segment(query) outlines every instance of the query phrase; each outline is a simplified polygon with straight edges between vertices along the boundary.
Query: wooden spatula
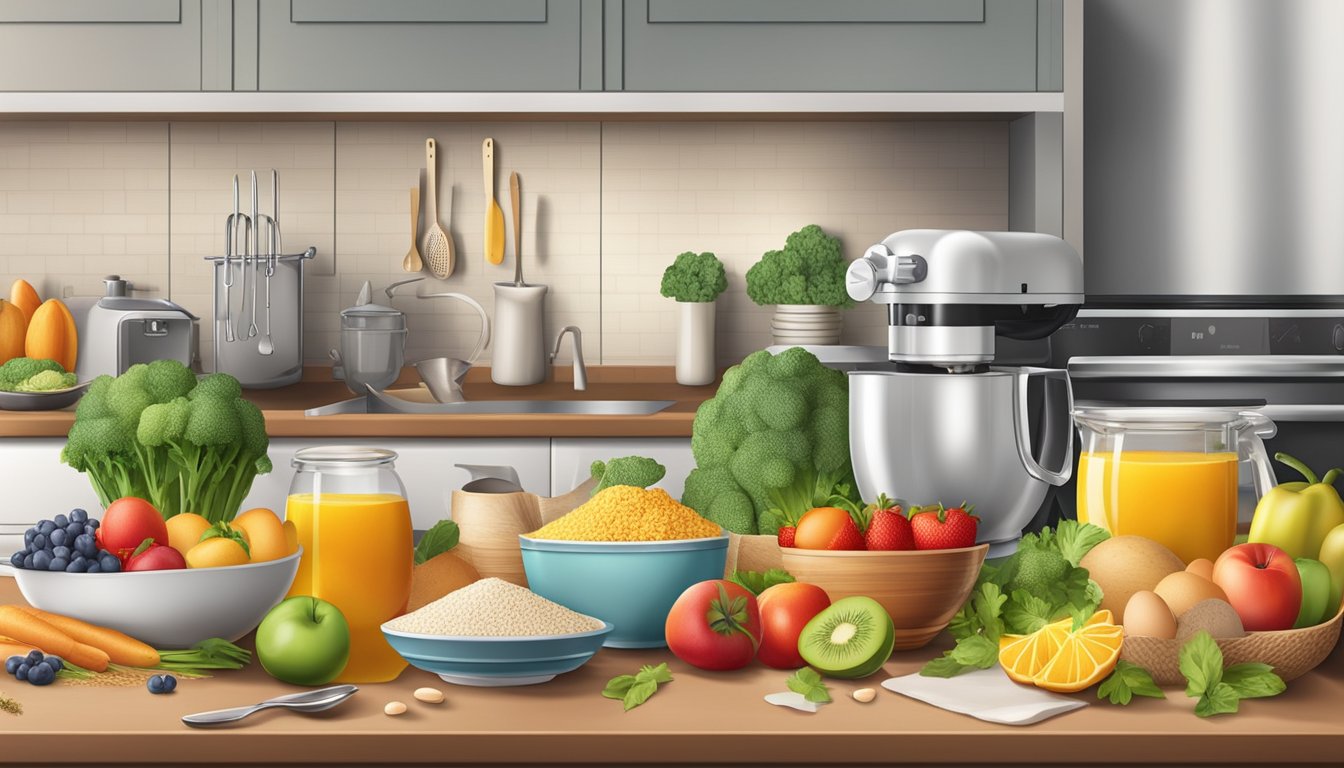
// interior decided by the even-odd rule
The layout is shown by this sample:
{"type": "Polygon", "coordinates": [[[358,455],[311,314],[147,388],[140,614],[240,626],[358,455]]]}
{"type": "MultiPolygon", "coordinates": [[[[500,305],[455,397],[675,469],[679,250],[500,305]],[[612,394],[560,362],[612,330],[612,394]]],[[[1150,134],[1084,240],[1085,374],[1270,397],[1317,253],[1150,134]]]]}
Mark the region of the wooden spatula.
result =
{"type": "Polygon", "coordinates": [[[502,263],[504,254],[504,241],[505,237],[503,212],[495,197],[494,188],[494,143],[492,138],[486,138],[482,144],[483,178],[487,200],[485,217],[484,244],[486,259],[491,264],[498,265],[502,263]]]}
{"type": "Polygon", "coordinates": [[[439,223],[436,190],[437,162],[436,152],[437,148],[434,138],[427,138],[426,143],[426,155],[428,182],[428,199],[427,214],[429,223],[424,242],[424,257],[435,277],[442,279],[450,276],[454,270],[455,262],[452,239],[439,223]]]}
{"type": "Polygon", "coordinates": [[[404,271],[413,273],[422,271],[424,265],[417,246],[419,222],[420,196],[419,186],[410,189],[411,232],[410,247],[402,263],[402,267],[404,271]]]}

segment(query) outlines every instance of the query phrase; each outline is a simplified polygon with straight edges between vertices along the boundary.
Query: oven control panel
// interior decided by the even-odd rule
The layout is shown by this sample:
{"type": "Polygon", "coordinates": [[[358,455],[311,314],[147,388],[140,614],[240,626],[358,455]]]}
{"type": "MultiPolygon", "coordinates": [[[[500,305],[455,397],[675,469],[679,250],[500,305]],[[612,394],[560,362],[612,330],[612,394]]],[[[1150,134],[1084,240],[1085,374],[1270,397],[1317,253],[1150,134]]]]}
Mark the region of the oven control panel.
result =
{"type": "Polygon", "coordinates": [[[1055,332],[1051,338],[1052,358],[1056,361],[1065,361],[1076,356],[1297,355],[1344,355],[1344,314],[1334,315],[1275,316],[1219,315],[1208,316],[1143,314],[1134,316],[1120,315],[1112,311],[1091,313],[1084,309],[1076,319],[1055,332]]]}

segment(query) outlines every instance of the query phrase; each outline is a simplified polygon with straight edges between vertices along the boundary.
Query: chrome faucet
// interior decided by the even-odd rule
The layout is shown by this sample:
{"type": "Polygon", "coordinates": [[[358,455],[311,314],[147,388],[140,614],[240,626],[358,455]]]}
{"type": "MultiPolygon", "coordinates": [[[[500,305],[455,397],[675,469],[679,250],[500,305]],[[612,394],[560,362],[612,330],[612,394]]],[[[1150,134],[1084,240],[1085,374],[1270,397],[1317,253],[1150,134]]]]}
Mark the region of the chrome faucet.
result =
{"type": "Polygon", "coordinates": [[[565,333],[572,333],[573,363],[573,386],[575,390],[586,390],[587,377],[585,364],[582,356],[581,331],[577,326],[564,326],[557,337],[554,349],[550,356],[550,362],[553,364],[559,352],[565,333]]]}

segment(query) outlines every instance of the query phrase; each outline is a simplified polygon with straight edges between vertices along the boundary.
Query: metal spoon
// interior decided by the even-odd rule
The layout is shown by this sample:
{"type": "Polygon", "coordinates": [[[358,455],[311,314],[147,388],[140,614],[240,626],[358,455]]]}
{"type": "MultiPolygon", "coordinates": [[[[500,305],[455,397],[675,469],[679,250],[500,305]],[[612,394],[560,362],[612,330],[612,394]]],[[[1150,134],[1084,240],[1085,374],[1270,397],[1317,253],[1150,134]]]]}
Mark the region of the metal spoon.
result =
{"type": "Polygon", "coordinates": [[[218,710],[188,715],[181,720],[189,726],[203,727],[235,722],[243,719],[258,711],[271,708],[282,708],[302,712],[320,712],[331,708],[341,703],[358,691],[355,685],[340,685],[321,689],[275,697],[255,705],[218,710]]]}

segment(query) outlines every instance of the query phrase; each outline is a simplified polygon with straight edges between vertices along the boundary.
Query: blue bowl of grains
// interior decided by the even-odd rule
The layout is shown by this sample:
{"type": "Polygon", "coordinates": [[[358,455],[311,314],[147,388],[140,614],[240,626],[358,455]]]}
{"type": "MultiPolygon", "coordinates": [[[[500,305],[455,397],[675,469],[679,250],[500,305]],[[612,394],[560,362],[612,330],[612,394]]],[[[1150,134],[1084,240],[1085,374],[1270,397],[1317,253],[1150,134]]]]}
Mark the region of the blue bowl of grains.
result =
{"type": "Polygon", "coordinates": [[[614,629],[612,624],[569,610],[522,587],[491,577],[472,583],[414,611],[384,623],[381,628],[389,644],[412,666],[435,674],[448,683],[475,686],[516,686],[542,683],[584,665],[601,647],[607,635],[614,629]]]}

